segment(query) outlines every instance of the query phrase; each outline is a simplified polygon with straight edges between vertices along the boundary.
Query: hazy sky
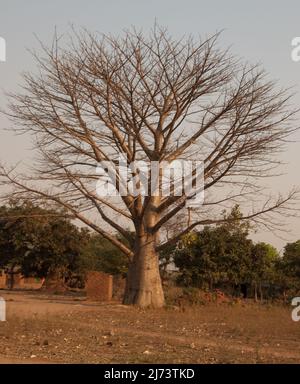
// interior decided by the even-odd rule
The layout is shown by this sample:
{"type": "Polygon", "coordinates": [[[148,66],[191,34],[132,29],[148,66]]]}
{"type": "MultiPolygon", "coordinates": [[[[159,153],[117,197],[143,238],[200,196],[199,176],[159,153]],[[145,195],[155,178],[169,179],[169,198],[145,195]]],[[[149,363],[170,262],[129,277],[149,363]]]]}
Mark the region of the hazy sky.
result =
{"type": "MultiPolygon", "coordinates": [[[[37,48],[38,44],[35,35],[44,42],[50,42],[56,25],[60,33],[68,31],[71,23],[94,31],[118,33],[132,25],[143,28],[147,32],[155,20],[160,24],[167,27],[172,35],[179,36],[184,34],[203,35],[210,34],[224,29],[220,42],[226,48],[230,46],[233,53],[253,63],[261,62],[272,78],[277,79],[282,86],[294,86],[297,93],[294,99],[295,105],[300,105],[300,62],[296,63],[291,60],[291,41],[293,37],[300,36],[300,2],[295,0],[291,1],[257,0],[247,1],[229,0],[225,1],[179,0],[84,0],[53,0],[49,1],[35,0],[0,0],[0,36],[5,38],[7,46],[7,63],[0,63],[0,86],[2,90],[11,91],[17,90],[21,80],[20,73],[25,70],[34,70],[34,63],[26,48],[37,48]]],[[[10,163],[30,158],[30,140],[25,137],[16,137],[9,131],[3,131],[4,128],[9,129],[10,125],[4,116],[0,116],[0,160],[10,163]]],[[[273,192],[286,190],[291,186],[300,184],[299,170],[300,142],[290,144],[283,158],[288,164],[284,169],[287,174],[279,179],[272,181],[273,192]]],[[[269,241],[281,249],[285,242],[268,233],[258,233],[255,238],[269,241]]],[[[291,220],[290,227],[292,231],[289,240],[300,239],[300,220],[291,220]]],[[[5,98],[1,90],[0,99],[0,108],[5,107],[5,98]]],[[[300,134],[293,138],[300,140],[300,134]]]]}

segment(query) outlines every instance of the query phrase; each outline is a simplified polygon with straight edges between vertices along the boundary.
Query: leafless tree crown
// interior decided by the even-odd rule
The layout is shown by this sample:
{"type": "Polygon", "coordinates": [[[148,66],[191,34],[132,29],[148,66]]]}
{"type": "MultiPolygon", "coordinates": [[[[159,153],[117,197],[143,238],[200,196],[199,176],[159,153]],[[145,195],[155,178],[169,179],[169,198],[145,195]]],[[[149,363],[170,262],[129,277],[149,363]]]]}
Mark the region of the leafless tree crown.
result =
{"type": "MultiPolygon", "coordinates": [[[[275,155],[282,150],[286,139],[294,130],[293,117],[295,113],[289,106],[290,95],[268,79],[264,71],[258,66],[244,65],[227,52],[218,48],[218,34],[201,41],[186,38],[179,40],[173,40],[165,29],[155,27],[149,37],[132,29],[119,38],[95,35],[88,32],[75,32],[68,45],[60,46],[60,40],[56,35],[50,48],[43,46],[44,56],[35,55],[40,75],[25,74],[24,92],[11,96],[9,114],[17,124],[17,130],[31,133],[40,156],[34,173],[27,179],[2,166],[2,183],[14,184],[14,196],[25,195],[34,200],[49,200],[65,207],[77,218],[109,239],[128,255],[132,255],[133,227],[137,234],[141,225],[154,234],[183,209],[189,196],[149,197],[124,196],[118,200],[97,196],[95,188],[97,178],[96,165],[103,160],[117,162],[120,152],[131,162],[136,160],[155,161],[171,161],[177,159],[204,160],[205,202],[192,216],[178,236],[201,224],[220,222],[222,218],[213,207],[223,207],[228,203],[253,200],[259,194],[258,179],[271,174],[278,163],[275,155]],[[106,226],[92,219],[89,210],[96,210],[106,226]],[[119,240],[108,228],[117,231],[127,239],[129,246],[119,240]]],[[[267,198],[263,204],[244,215],[274,228],[275,222],[271,217],[273,212],[290,213],[287,203],[296,195],[295,191],[274,200],[267,198]]],[[[163,244],[157,244],[157,249],[162,249],[163,244]]]]}

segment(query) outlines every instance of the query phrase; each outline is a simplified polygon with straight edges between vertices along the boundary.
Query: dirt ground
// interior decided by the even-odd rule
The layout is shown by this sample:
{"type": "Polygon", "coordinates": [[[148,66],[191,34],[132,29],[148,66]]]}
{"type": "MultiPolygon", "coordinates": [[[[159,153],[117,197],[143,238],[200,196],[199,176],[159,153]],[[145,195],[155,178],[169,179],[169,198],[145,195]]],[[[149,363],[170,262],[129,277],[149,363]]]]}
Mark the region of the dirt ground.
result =
{"type": "Polygon", "coordinates": [[[226,303],[184,308],[174,308],[158,310],[145,310],[124,306],[118,303],[99,303],[87,302],[84,298],[65,296],[50,295],[34,292],[14,292],[0,291],[0,296],[7,300],[7,322],[0,322],[0,363],[300,363],[300,323],[293,322],[291,318],[291,307],[245,303],[226,303]]]}

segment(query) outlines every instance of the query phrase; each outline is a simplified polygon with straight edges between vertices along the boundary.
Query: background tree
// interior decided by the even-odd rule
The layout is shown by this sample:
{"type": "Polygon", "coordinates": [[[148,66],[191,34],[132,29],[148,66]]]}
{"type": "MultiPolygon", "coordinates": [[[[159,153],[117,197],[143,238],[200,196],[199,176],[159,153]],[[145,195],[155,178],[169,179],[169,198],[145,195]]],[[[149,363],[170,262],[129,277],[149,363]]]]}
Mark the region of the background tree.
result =
{"type": "Polygon", "coordinates": [[[101,271],[109,274],[126,276],[128,269],[128,258],[120,251],[118,247],[114,246],[111,242],[102,236],[96,233],[91,235],[82,253],[80,264],[83,271],[91,270],[94,271],[101,271]]]}
{"type": "Polygon", "coordinates": [[[71,223],[64,212],[60,212],[52,210],[46,210],[26,202],[13,203],[9,206],[0,208],[0,266],[12,269],[17,266],[24,276],[29,276],[44,277],[50,279],[54,276],[61,279],[66,278],[73,272],[79,271],[80,267],[80,258],[84,245],[88,242],[89,235],[86,229],[80,229],[71,223]]]}
{"type": "Polygon", "coordinates": [[[283,256],[279,264],[279,268],[278,268],[282,275],[282,283],[287,290],[289,288],[295,291],[299,291],[300,287],[300,240],[292,243],[289,243],[285,246],[283,256]]]}
{"type": "Polygon", "coordinates": [[[263,299],[263,285],[267,286],[266,294],[270,295],[274,290],[275,286],[280,286],[284,273],[282,273],[280,278],[278,271],[278,265],[283,263],[277,251],[272,245],[262,242],[255,244],[248,237],[250,227],[248,222],[241,220],[242,216],[237,205],[235,206],[229,215],[227,223],[214,227],[206,227],[201,231],[186,236],[180,241],[175,253],[174,261],[180,272],[179,278],[179,282],[185,285],[192,285],[198,287],[209,287],[211,290],[214,286],[233,287],[236,289],[239,286],[244,296],[248,296],[248,289],[253,285],[255,301],[257,300],[259,292],[261,300],[263,299]]]}
{"type": "Polygon", "coordinates": [[[263,298],[263,294],[262,283],[264,282],[268,284],[268,286],[278,283],[277,266],[280,261],[279,255],[277,250],[272,245],[261,242],[253,245],[251,257],[251,269],[250,271],[252,283],[254,286],[254,296],[257,301],[257,294],[259,289],[261,301],[263,298]]]}
{"type": "Polygon", "coordinates": [[[213,227],[205,227],[201,232],[195,232],[184,237],[175,253],[174,261],[180,272],[179,279],[183,284],[212,289],[217,286],[224,285],[229,285],[232,287],[250,282],[249,281],[249,275],[251,268],[251,259],[252,241],[247,238],[248,234],[249,224],[240,220],[242,217],[238,207],[235,207],[228,216],[224,215],[229,221],[227,223],[213,227]]]}
{"type": "MultiPolygon", "coordinates": [[[[117,246],[130,259],[124,303],[159,307],[165,304],[159,271],[159,252],[173,243],[197,226],[225,222],[220,210],[238,201],[243,205],[244,217],[271,228],[282,228],[271,213],[292,214],[286,207],[295,192],[273,199],[263,193],[257,180],[271,174],[277,163],[276,153],[282,151],[285,140],[294,130],[291,120],[294,113],[289,106],[290,95],[268,79],[265,72],[258,66],[245,65],[217,46],[218,34],[197,42],[190,38],[175,40],[163,29],[156,26],[148,37],[133,29],[118,38],[77,31],[69,43],[63,46],[60,38],[55,36],[51,48],[42,45],[44,53],[35,55],[40,75],[26,74],[23,93],[12,96],[8,115],[15,121],[18,132],[30,132],[40,156],[33,173],[26,177],[16,171],[3,166],[1,172],[3,186],[14,185],[14,197],[24,196],[40,204],[51,201],[67,209],[78,219],[117,246]],[[128,184],[116,166],[121,153],[129,163],[142,159],[148,164],[156,160],[162,165],[177,159],[203,160],[204,164],[204,178],[205,202],[192,215],[182,231],[165,241],[164,227],[168,220],[181,212],[195,196],[191,194],[143,197],[141,193],[112,198],[96,195],[95,184],[98,179],[96,168],[100,161],[111,161],[111,166],[105,170],[107,176],[117,180],[117,190],[128,184]],[[127,239],[125,244],[116,233],[127,239]]],[[[141,174],[138,169],[133,169],[137,188],[141,174]]],[[[197,175],[192,171],[191,179],[197,175]]]]}

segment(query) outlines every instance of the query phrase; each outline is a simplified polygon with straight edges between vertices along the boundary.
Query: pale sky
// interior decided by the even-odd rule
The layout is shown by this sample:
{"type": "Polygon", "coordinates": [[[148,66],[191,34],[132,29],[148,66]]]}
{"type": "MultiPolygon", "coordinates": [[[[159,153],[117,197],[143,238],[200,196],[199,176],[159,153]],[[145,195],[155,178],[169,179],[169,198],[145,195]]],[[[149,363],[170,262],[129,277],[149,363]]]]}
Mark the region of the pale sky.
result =
{"type": "MultiPolygon", "coordinates": [[[[115,34],[121,33],[123,29],[131,26],[142,27],[146,33],[153,25],[155,19],[162,25],[167,27],[172,35],[180,37],[184,34],[200,35],[205,36],[224,29],[220,42],[226,48],[231,45],[231,52],[252,63],[260,62],[273,79],[277,80],[282,87],[293,86],[296,93],[294,104],[300,106],[300,63],[291,61],[291,39],[300,35],[300,2],[295,0],[278,1],[264,0],[241,1],[235,0],[220,1],[186,0],[108,0],[54,0],[50,1],[34,0],[0,0],[0,37],[5,38],[7,46],[7,61],[0,64],[0,108],[5,107],[5,97],[3,91],[16,91],[21,81],[20,73],[25,70],[34,71],[34,61],[26,49],[39,48],[35,35],[42,41],[46,43],[51,41],[55,26],[61,34],[70,30],[70,24],[96,31],[115,34]]],[[[8,164],[18,161],[30,161],[30,138],[22,136],[16,137],[10,130],[10,123],[0,114],[0,160],[8,164]]],[[[287,174],[271,182],[273,192],[286,191],[294,185],[300,185],[299,169],[300,149],[300,142],[289,144],[283,160],[289,163],[284,169],[287,174]]],[[[261,232],[254,236],[255,240],[262,240],[270,242],[280,250],[286,242],[269,233],[261,232]]],[[[291,232],[287,240],[292,241],[300,239],[300,219],[292,219],[289,226],[291,232]]],[[[292,138],[300,140],[299,133],[292,138]]]]}

